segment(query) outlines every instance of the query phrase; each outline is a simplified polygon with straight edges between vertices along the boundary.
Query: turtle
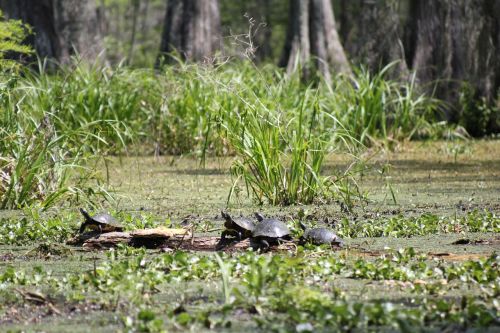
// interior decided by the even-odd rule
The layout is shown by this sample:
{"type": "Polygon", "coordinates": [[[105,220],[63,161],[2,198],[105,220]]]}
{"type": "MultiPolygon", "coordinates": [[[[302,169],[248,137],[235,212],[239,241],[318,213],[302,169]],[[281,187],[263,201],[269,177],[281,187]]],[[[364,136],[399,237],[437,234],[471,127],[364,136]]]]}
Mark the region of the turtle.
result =
{"type": "Polygon", "coordinates": [[[227,213],[221,212],[222,216],[225,220],[224,227],[225,225],[226,231],[225,229],[220,237],[225,238],[227,234],[232,234],[236,236],[240,240],[247,238],[252,236],[252,232],[255,227],[255,223],[251,220],[247,218],[241,217],[243,218],[233,218],[227,213]]]}
{"type": "Polygon", "coordinates": [[[226,244],[226,238],[229,234],[237,238],[237,242],[252,236],[252,232],[256,224],[251,220],[247,218],[242,217],[238,218],[233,218],[229,214],[222,211],[221,214],[225,221],[224,225],[226,229],[222,232],[220,241],[217,246],[217,250],[221,248],[226,244]]]}
{"type": "Polygon", "coordinates": [[[84,216],[85,220],[82,224],[79,230],[80,235],[86,228],[86,227],[90,226],[99,231],[99,233],[103,233],[117,231],[123,231],[124,227],[112,216],[106,213],[102,213],[92,216],[90,216],[88,212],[82,208],[80,208],[80,213],[84,216]]]}
{"type": "Polygon", "coordinates": [[[277,244],[283,240],[291,240],[290,232],[286,224],[279,220],[272,218],[265,218],[261,213],[254,213],[259,222],[255,227],[252,233],[252,240],[261,248],[265,251],[269,249],[270,245],[277,244]]]}
{"type": "Polygon", "coordinates": [[[300,225],[304,232],[300,239],[300,243],[304,244],[307,243],[311,243],[315,245],[329,244],[332,245],[339,246],[339,247],[343,245],[343,242],[331,229],[322,227],[314,228],[308,228],[300,221],[300,225]]]}

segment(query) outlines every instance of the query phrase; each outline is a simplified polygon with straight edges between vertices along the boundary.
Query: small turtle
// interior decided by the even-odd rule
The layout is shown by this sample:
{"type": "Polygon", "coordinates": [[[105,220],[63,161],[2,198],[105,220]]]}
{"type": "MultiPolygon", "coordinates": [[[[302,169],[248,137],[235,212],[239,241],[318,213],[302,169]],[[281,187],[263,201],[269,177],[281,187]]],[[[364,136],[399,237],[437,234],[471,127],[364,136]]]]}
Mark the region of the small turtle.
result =
{"type": "Polygon", "coordinates": [[[252,233],[252,239],[265,251],[269,249],[270,245],[279,244],[280,241],[285,240],[291,240],[290,232],[286,224],[276,219],[270,218],[269,219],[265,218],[259,213],[255,213],[255,215],[259,221],[259,222],[255,227],[252,233]]]}
{"type": "Polygon", "coordinates": [[[216,251],[222,249],[227,243],[226,237],[229,235],[235,236],[238,242],[251,236],[255,225],[253,221],[249,219],[245,218],[235,218],[231,217],[228,213],[222,212],[220,213],[225,220],[224,225],[226,229],[222,232],[220,240],[216,247],[216,251]]]}
{"type": "Polygon", "coordinates": [[[255,227],[255,223],[251,220],[247,218],[233,218],[227,213],[221,212],[222,216],[225,220],[224,226],[227,229],[223,231],[221,235],[221,239],[225,239],[225,237],[229,234],[236,236],[238,240],[241,240],[252,236],[252,232],[255,227]]]}
{"type": "Polygon", "coordinates": [[[92,216],[89,215],[88,212],[81,208],[80,207],[80,211],[85,219],[79,230],[80,235],[85,230],[87,226],[89,226],[99,231],[99,233],[103,233],[117,231],[123,231],[123,227],[115,218],[108,214],[104,213],[99,214],[92,216]]]}
{"type": "Polygon", "coordinates": [[[341,247],[343,245],[343,241],[330,229],[321,227],[308,229],[301,221],[300,225],[304,232],[299,242],[303,244],[306,243],[311,243],[317,245],[328,244],[341,247]]]}

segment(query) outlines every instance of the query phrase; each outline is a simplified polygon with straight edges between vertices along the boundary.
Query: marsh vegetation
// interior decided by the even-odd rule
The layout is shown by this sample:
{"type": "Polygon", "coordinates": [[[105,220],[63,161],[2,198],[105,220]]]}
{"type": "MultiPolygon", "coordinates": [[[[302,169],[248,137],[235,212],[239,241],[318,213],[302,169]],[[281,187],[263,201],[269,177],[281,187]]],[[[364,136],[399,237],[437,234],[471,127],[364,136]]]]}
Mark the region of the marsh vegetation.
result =
{"type": "MultiPolygon", "coordinates": [[[[112,16],[131,6],[131,43],[121,41],[118,22],[108,19],[110,25],[99,29],[114,30],[102,41],[92,25],[82,38],[73,39],[61,22],[75,15],[75,22],[93,22],[94,1],[60,1],[60,15],[53,18],[59,39],[44,30],[34,11],[23,10],[32,2],[7,3],[0,0],[0,6],[34,27],[0,17],[0,326],[2,331],[101,332],[227,331],[232,332],[430,331],[493,332],[500,328],[500,278],[499,274],[500,226],[500,143],[494,133],[499,123],[498,98],[474,79],[483,67],[474,69],[461,88],[452,87],[456,70],[441,82],[431,83],[396,48],[377,39],[385,34],[396,42],[398,33],[363,16],[357,28],[346,34],[346,24],[332,47],[325,38],[335,31],[334,18],[317,14],[331,11],[329,2],[290,1],[292,17],[283,22],[283,0],[272,10],[267,1],[258,1],[276,23],[273,38],[255,30],[264,28],[247,15],[248,33],[232,36],[227,53],[217,53],[218,22],[210,21],[210,47],[202,47],[205,41],[191,23],[208,8],[193,9],[203,2],[171,1],[167,7],[154,0],[145,2],[174,18],[184,9],[183,21],[166,20],[161,55],[145,56],[150,32],[145,18],[139,35],[138,16],[147,17],[148,7],[139,1],[102,1],[100,17],[112,16]],[[343,248],[296,243],[272,247],[270,251],[237,248],[197,250],[179,246],[203,237],[218,238],[225,227],[221,211],[252,219],[256,211],[285,223],[293,239],[300,239],[305,227],[328,227],[343,240],[343,248]],[[161,227],[190,230],[190,239],[181,238],[180,245],[153,249],[123,245],[97,250],[69,243],[83,223],[80,207],[92,213],[108,211],[123,231],[161,227]],[[270,41],[287,34],[282,68],[266,62],[274,56],[270,41]],[[366,29],[377,31],[369,49],[359,49],[350,39],[366,29]],[[365,63],[325,55],[343,53],[341,41],[367,58],[365,63]],[[190,29],[194,38],[176,46],[176,36],[190,29]],[[40,39],[30,47],[24,42],[46,36],[52,48],[42,48],[40,39]],[[253,39],[264,38],[270,50],[256,50],[253,39]],[[107,45],[107,61],[100,61],[95,49],[107,45]],[[305,28],[312,29],[306,40],[293,38],[305,28]],[[318,21],[333,29],[322,31],[318,21]],[[300,53],[310,42],[315,47],[300,53]],[[470,135],[490,135],[473,139],[470,135]]],[[[484,36],[490,36],[493,17],[486,6],[461,7],[480,15],[484,36]]],[[[414,4],[407,9],[416,11],[414,26],[425,24],[427,7],[414,4]]],[[[222,20],[231,26],[230,14],[243,5],[225,3],[222,20]]],[[[424,47],[425,32],[417,31],[413,53],[424,47]]],[[[470,62],[492,55],[478,40],[472,39],[482,52],[470,62]]],[[[469,22],[459,15],[451,16],[467,32],[469,22]]],[[[212,17],[217,17],[217,1],[208,1],[212,17]]],[[[379,12],[371,5],[362,3],[357,10],[379,12]]],[[[347,16],[355,9],[340,0],[347,16]]],[[[447,44],[449,53],[459,53],[447,44]]]]}

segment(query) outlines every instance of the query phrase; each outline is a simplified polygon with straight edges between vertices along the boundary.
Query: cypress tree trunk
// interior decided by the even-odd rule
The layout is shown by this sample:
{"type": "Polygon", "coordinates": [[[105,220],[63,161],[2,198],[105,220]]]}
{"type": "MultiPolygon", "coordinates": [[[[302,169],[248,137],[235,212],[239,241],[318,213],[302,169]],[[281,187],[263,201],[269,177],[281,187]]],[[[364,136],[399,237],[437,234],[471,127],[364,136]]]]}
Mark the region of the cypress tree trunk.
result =
{"type": "Polygon", "coordinates": [[[288,73],[292,72],[298,69],[299,65],[302,66],[302,74],[304,78],[308,78],[312,75],[310,64],[313,65],[312,69],[318,70],[328,82],[330,79],[330,67],[333,67],[336,72],[350,73],[350,67],[339,38],[335,25],[335,21],[331,4],[329,0],[291,0],[290,7],[289,21],[284,49],[279,63],[281,67],[286,67],[288,73]]]}
{"type": "Polygon", "coordinates": [[[271,39],[272,35],[271,19],[270,15],[271,11],[271,0],[257,0],[255,11],[259,20],[258,24],[262,24],[262,26],[258,28],[259,30],[255,37],[255,44],[257,45],[256,56],[258,62],[261,62],[266,59],[271,57],[272,55],[271,39]]]}
{"type": "Polygon", "coordinates": [[[377,1],[367,0],[361,0],[360,7],[360,13],[358,20],[359,33],[354,54],[356,54],[359,62],[367,66],[371,71],[377,71],[393,61],[399,61],[395,68],[394,74],[406,74],[408,70],[406,63],[402,41],[399,14],[399,2],[392,0],[381,0],[377,1]]]}
{"type": "Polygon", "coordinates": [[[160,57],[166,53],[177,52],[186,60],[197,61],[210,60],[221,47],[221,42],[220,13],[218,0],[170,0],[167,7],[163,32],[160,50],[160,57]]]}
{"type": "Polygon", "coordinates": [[[103,49],[99,28],[98,16],[94,0],[0,0],[0,7],[9,18],[19,19],[33,27],[34,33],[27,42],[33,46],[40,58],[50,58],[64,64],[69,62],[71,56],[77,53],[84,59],[93,61],[103,49]]]}
{"type": "Polygon", "coordinates": [[[491,105],[496,97],[500,86],[500,4],[498,0],[411,0],[411,8],[407,46],[407,59],[411,60],[412,68],[417,71],[417,76],[422,83],[436,82],[438,97],[447,101],[449,106],[446,111],[446,119],[457,122],[461,114],[460,93],[464,82],[468,82],[474,93],[473,99],[481,99],[491,105]]]}

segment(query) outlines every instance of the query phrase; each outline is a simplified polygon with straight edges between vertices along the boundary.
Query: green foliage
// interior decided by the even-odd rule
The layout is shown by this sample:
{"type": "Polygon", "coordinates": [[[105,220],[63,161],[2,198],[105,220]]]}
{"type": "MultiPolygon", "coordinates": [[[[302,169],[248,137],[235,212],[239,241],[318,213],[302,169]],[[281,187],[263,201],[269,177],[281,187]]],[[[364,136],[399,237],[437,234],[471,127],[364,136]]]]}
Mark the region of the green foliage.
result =
{"type": "MultiPolygon", "coordinates": [[[[488,102],[483,98],[479,99],[474,89],[470,84],[464,83],[461,88],[459,98],[459,104],[461,108],[459,123],[464,126],[468,133],[475,137],[483,136],[492,132],[500,128],[500,105],[495,105],[494,102],[488,102]]],[[[500,96],[496,98],[500,101],[500,96]]]]}
{"type": "Polygon", "coordinates": [[[167,332],[163,328],[163,321],[156,312],[151,309],[145,307],[138,312],[136,317],[126,316],[123,319],[123,324],[126,330],[126,331],[139,332],[155,333],[156,332],[167,332]]]}
{"type": "Polygon", "coordinates": [[[371,145],[379,140],[383,141],[385,145],[389,145],[395,141],[408,140],[419,137],[419,133],[430,131],[431,121],[435,118],[439,105],[437,101],[423,94],[418,94],[414,76],[407,82],[399,82],[387,79],[386,74],[396,63],[392,63],[383,68],[380,72],[373,74],[363,68],[355,70],[354,77],[340,77],[332,84],[332,98],[327,102],[341,124],[360,142],[367,145],[371,145]]]}
{"type": "MultiPolygon", "coordinates": [[[[337,235],[347,238],[370,237],[389,237],[404,238],[421,236],[442,233],[477,232],[491,232],[496,233],[500,232],[500,218],[497,214],[487,211],[472,211],[463,216],[438,216],[431,214],[425,214],[415,217],[408,217],[398,216],[390,218],[369,219],[356,222],[346,219],[342,219],[336,229],[337,235]]],[[[34,241],[61,242],[74,233],[82,220],[79,212],[66,213],[56,217],[45,214],[41,216],[36,209],[24,209],[24,218],[0,218],[0,245],[23,245],[34,241]]],[[[160,221],[150,214],[145,214],[137,216],[122,212],[118,213],[112,212],[124,225],[126,229],[149,228],[170,224],[170,220],[160,221]]],[[[200,274],[197,270],[185,272],[187,274],[200,274]]],[[[180,255],[179,260],[185,255],[180,255]]]]}
{"type": "Polygon", "coordinates": [[[328,187],[328,179],[320,175],[323,160],[328,152],[327,148],[329,139],[326,133],[318,133],[316,127],[318,107],[317,102],[312,101],[314,92],[306,89],[301,105],[297,106],[299,110],[289,110],[289,116],[284,112],[259,107],[265,103],[259,103],[252,108],[236,111],[232,110],[225,117],[224,127],[229,141],[239,158],[232,167],[232,171],[236,178],[243,178],[246,186],[260,203],[264,202],[264,198],[273,205],[279,204],[284,205],[303,203],[311,203],[314,199],[327,195],[328,187]]]}
{"type": "MultiPolygon", "coordinates": [[[[286,77],[272,65],[259,70],[248,63],[235,63],[212,67],[179,63],[176,67],[165,67],[161,74],[148,70],[133,70],[120,67],[113,69],[75,63],[53,74],[45,72],[41,63],[39,74],[26,70],[3,84],[1,92],[3,150],[7,152],[1,162],[7,173],[0,182],[5,191],[3,207],[21,207],[39,200],[45,200],[44,206],[50,206],[67,195],[81,199],[91,190],[83,184],[96,177],[93,167],[86,169],[92,157],[133,151],[160,154],[196,154],[203,162],[207,155],[237,154],[237,158],[232,170],[236,180],[242,180],[249,194],[257,201],[285,205],[337,198],[351,204],[353,196],[361,196],[354,182],[352,166],[346,171],[334,170],[324,176],[322,168],[324,158],[334,151],[344,150],[380,139],[386,142],[410,138],[428,125],[427,118],[436,107],[426,96],[416,96],[413,82],[403,87],[384,78],[384,71],[373,77],[361,71],[353,81],[340,77],[336,78],[332,87],[322,84],[316,87],[308,87],[301,84],[298,76],[286,77]],[[76,172],[82,180],[74,186],[69,180],[76,172]]],[[[239,188],[236,181],[230,196],[239,188]]],[[[97,188],[99,194],[106,195],[105,190],[97,188]]]]}
{"type": "MultiPolygon", "coordinates": [[[[16,269],[12,266],[5,267],[0,273],[0,291],[8,291],[19,286],[31,287],[50,286],[52,291],[76,302],[84,302],[87,297],[94,303],[115,307],[123,299],[128,305],[122,321],[125,328],[153,332],[164,330],[167,317],[177,325],[194,328],[201,325],[207,328],[228,325],[228,319],[236,315],[238,319],[249,316],[264,330],[272,330],[285,327],[292,330],[300,326],[312,330],[335,329],[383,329],[389,327],[404,329],[410,324],[413,328],[448,325],[461,325],[469,327],[484,327],[499,324],[497,316],[498,308],[499,257],[495,255],[482,259],[453,263],[427,260],[425,255],[417,254],[413,249],[389,250],[382,256],[373,260],[365,259],[348,260],[331,253],[318,255],[313,252],[300,250],[296,256],[284,255],[260,255],[250,252],[233,255],[208,256],[180,252],[150,256],[143,250],[122,247],[107,252],[107,258],[90,271],[65,273],[61,276],[36,266],[33,270],[16,269]],[[233,286],[229,296],[216,295],[226,301],[222,306],[219,302],[204,304],[203,309],[169,298],[165,304],[157,303],[154,307],[151,303],[165,291],[191,281],[204,280],[204,286],[221,277],[233,286]],[[392,284],[397,281],[404,283],[401,289],[407,291],[411,306],[405,300],[373,299],[365,301],[346,295],[337,282],[341,277],[374,283],[379,279],[392,284]],[[475,298],[468,288],[465,296],[456,296],[455,291],[465,282],[480,286],[474,289],[475,298]],[[435,296],[444,292],[450,293],[443,297],[435,296]]],[[[376,287],[384,290],[383,283],[376,287]]]]}
{"type": "Polygon", "coordinates": [[[95,170],[86,165],[89,160],[95,160],[95,156],[90,156],[86,146],[81,142],[103,141],[100,130],[92,131],[92,123],[82,128],[62,126],[58,110],[49,108],[52,103],[45,105],[32,99],[42,97],[44,87],[32,85],[28,86],[24,84],[26,79],[14,74],[7,81],[0,83],[0,164],[0,209],[15,209],[37,204],[44,208],[51,206],[66,199],[73,202],[81,200],[91,199],[96,195],[107,199],[108,193],[98,185],[89,185],[90,181],[99,180],[95,170]],[[75,178],[70,182],[71,176],[75,178]]]}
{"type": "Polygon", "coordinates": [[[16,69],[19,65],[14,61],[5,57],[11,53],[28,54],[32,53],[30,46],[22,45],[27,35],[31,33],[30,28],[19,20],[7,20],[5,19],[2,11],[0,9],[0,73],[10,69],[16,69]]]}
{"type": "Polygon", "coordinates": [[[476,210],[466,214],[465,216],[453,216],[447,217],[430,214],[426,214],[416,217],[410,217],[398,216],[390,218],[370,219],[357,222],[351,221],[346,218],[342,219],[338,227],[338,234],[342,237],[406,237],[430,235],[431,234],[461,232],[500,232],[500,217],[494,213],[489,211],[480,211],[476,210]]]}

